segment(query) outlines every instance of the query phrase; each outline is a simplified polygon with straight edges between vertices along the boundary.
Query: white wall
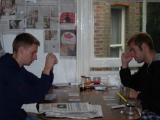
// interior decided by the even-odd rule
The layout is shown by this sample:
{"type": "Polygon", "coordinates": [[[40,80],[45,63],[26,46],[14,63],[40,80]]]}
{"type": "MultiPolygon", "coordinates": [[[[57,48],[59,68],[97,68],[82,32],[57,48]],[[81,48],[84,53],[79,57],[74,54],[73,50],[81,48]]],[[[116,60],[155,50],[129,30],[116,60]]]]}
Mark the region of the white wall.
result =
{"type": "MultiPolygon", "coordinates": [[[[75,83],[76,81],[76,59],[74,58],[61,58],[59,55],[59,53],[55,53],[58,59],[58,64],[55,66],[54,71],[55,76],[54,81],[54,83],[70,83],[68,82],[75,83]]],[[[37,60],[32,63],[31,66],[26,66],[27,69],[32,72],[39,77],[43,68],[45,60],[46,53],[44,53],[44,37],[43,30],[31,29],[26,29],[26,32],[33,34],[40,42],[41,44],[38,50],[37,56],[37,60]]],[[[6,53],[7,52],[12,53],[12,43],[16,35],[17,34],[3,34],[2,45],[6,53]]]]}

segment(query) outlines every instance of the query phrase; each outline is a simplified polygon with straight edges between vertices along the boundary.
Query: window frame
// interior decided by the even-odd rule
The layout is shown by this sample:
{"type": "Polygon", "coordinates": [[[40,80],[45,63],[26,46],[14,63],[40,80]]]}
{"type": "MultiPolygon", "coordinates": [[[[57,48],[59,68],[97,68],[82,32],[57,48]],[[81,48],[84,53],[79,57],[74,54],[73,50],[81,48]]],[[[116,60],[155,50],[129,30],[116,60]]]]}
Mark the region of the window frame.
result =
{"type": "MultiPolygon", "coordinates": [[[[117,9],[121,10],[121,14],[120,12],[121,18],[121,28],[120,32],[121,36],[120,43],[118,44],[110,44],[110,48],[119,48],[119,57],[117,58],[119,58],[122,52],[123,50],[124,52],[125,46],[125,40],[124,42],[125,36],[125,13],[126,15],[125,11],[125,7],[121,6],[119,7],[111,6],[111,11],[113,9],[117,9]]],[[[112,11],[111,13],[111,18],[112,16],[112,11]]],[[[114,58],[113,56],[112,58],[114,58]]]]}
{"type": "MultiPolygon", "coordinates": [[[[121,58],[98,58],[94,57],[94,23],[93,0],[78,0],[77,3],[77,44],[77,81],[81,81],[81,77],[79,77],[83,75],[90,76],[97,76],[95,75],[102,76],[106,76],[109,74],[114,74],[118,72],[119,71],[91,71],[91,69],[89,68],[95,67],[102,68],[106,67],[111,68],[120,68],[121,64],[121,58]]],[[[124,51],[125,47],[125,25],[124,23],[123,26],[123,30],[122,30],[124,35],[121,36],[123,37],[122,39],[124,44],[123,49],[124,51]]],[[[139,64],[137,64],[134,60],[128,65],[135,67],[139,66],[139,64]]],[[[125,12],[123,12],[124,17],[122,17],[123,19],[122,21],[125,23],[125,12]]],[[[144,32],[145,24],[142,25],[143,30],[144,32]]],[[[143,16],[145,12],[146,13],[145,9],[143,9],[143,16]]],[[[146,7],[144,2],[143,7],[143,8],[146,7]]],[[[143,17],[143,21],[146,21],[145,17],[144,19],[143,17]]]]}
{"type": "MultiPolygon", "coordinates": [[[[90,60],[89,64],[91,64],[88,66],[93,67],[118,67],[122,64],[121,63],[120,57],[116,58],[107,57],[101,58],[99,58],[95,57],[94,52],[94,38],[92,38],[90,45],[91,43],[91,53],[90,51],[91,56],[89,62],[90,60]]],[[[121,21],[122,26],[121,29],[121,41],[122,51],[124,51],[125,45],[125,40],[124,42],[125,38],[125,9],[124,7],[120,8],[122,9],[122,13],[121,16],[122,14],[121,21]]],[[[94,19],[92,19],[92,25],[90,26],[94,26],[94,19]]],[[[94,27],[92,30],[92,36],[94,36],[94,29],[93,31],[94,27]]],[[[93,12],[92,15],[93,16],[93,12]]],[[[93,18],[95,17],[91,17],[93,18]]],[[[93,6],[93,3],[92,4],[93,6]]]]}

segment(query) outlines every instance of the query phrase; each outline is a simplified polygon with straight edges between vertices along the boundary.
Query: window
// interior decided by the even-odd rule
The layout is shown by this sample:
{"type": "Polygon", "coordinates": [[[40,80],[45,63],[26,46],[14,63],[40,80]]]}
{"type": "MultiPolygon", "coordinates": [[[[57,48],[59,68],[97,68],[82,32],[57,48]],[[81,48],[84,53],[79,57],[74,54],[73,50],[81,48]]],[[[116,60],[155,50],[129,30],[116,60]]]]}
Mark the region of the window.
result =
{"type": "Polygon", "coordinates": [[[111,7],[111,24],[112,22],[111,31],[112,29],[111,34],[111,39],[112,37],[110,44],[110,57],[120,57],[121,53],[124,48],[124,39],[123,41],[124,35],[124,28],[123,30],[124,23],[125,11],[123,7],[121,8],[117,8],[113,7],[112,9],[111,7]]]}
{"type": "MultiPolygon", "coordinates": [[[[86,72],[85,73],[89,75],[104,75],[112,73],[118,72],[119,68],[121,65],[121,53],[126,50],[125,45],[127,39],[134,33],[139,32],[142,27],[141,28],[142,12],[142,3],[135,2],[129,3],[131,2],[113,2],[115,3],[104,1],[95,0],[91,0],[89,1],[91,6],[87,7],[87,11],[89,11],[90,18],[89,15],[86,20],[84,20],[83,27],[87,28],[89,29],[83,29],[83,33],[85,34],[85,39],[83,39],[84,43],[82,46],[87,46],[85,47],[84,48],[85,52],[83,52],[85,57],[83,57],[84,61],[84,67],[86,72]],[[89,25],[85,24],[87,21],[88,18],[89,22],[88,20],[89,25]],[[89,53],[87,52],[90,51],[89,53]]],[[[137,65],[135,61],[133,61],[131,65],[137,65]]],[[[84,18],[84,14],[83,17],[84,18]]]]}
{"type": "Polygon", "coordinates": [[[121,63],[120,58],[122,51],[124,50],[125,44],[124,39],[125,41],[125,7],[122,6],[114,7],[110,4],[105,4],[96,0],[95,1],[93,4],[94,11],[93,14],[94,18],[92,23],[94,27],[93,35],[94,37],[92,43],[90,44],[94,46],[95,47],[91,47],[91,58],[89,63],[90,65],[90,71],[92,68],[99,67],[110,67],[108,68],[116,67],[118,68],[119,67],[121,63]]]}
{"type": "MultiPolygon", "coordinates": [[[[78,13],[78,27],[78,44],[78,52],[77,56],[78,60],[78,68],[77,66],[79,72],[78,76],[83,75],[92,75],[101,74],[106,75],[111,72],[117,72],[120,66],[121,66],[121,62],[120,57],[122,52],[127,50],[126,44],[126,40],[127,40],[134,34],[141,31],[146,31],[150,33],[154,39],[155,44],[159,50],[159,28],[159,18],[160,14],[159,9],[160,3],[152,3],[144,1],[145,2],[114,2],[114,4],[105,0],[89,0],[85,1],[81,0],[77,2],[79,6],[78,13]]],[[[134,60],[130,65],[134,67],[138,65],[134,60]]]]}

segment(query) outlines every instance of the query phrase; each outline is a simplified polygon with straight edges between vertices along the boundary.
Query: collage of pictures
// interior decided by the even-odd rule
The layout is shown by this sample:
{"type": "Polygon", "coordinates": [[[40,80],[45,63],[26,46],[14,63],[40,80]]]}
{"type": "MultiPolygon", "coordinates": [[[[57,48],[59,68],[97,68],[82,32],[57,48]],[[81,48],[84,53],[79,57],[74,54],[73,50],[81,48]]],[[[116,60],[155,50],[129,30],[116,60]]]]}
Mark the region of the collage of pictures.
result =
{"type": "Polygon", "coordinates": [[[0,28],[1,26],[0,34],[6,34],[13,33],[17,34],[25,31],[25,29],[42,29],[44,32],[44,52],[56,52],[60,54],[60,56],[76,56],[76,46],[77,42],[76,29],[76,3],[68,1],[60,0],[46,0],[45,2],[42,0],[0,0],[0,28]]]}

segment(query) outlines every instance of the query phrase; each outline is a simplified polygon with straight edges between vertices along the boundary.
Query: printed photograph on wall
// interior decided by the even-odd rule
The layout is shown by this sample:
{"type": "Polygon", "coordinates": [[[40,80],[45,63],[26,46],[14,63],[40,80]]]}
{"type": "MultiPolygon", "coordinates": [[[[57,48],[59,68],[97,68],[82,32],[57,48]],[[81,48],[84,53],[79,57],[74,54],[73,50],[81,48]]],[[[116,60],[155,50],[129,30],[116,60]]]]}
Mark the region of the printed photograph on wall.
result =
{"type": "Polygon", "coordinates": [[[48,29],[46,28],[50,28],[50,17],[48,16],[44,16],[43,19],[43,28],[48,29]]]}
{"type": "Polygon", "coordinates": [[[77,38],[76,37],[76,30],[61,30],[60,39],[60,55],[63,56],[76,56],[76,42],[77,38]]]}
{"type": "Polygon", "coordinates": [[[63,23],[75,23],[75,13],[73,12],[62,12],[60,16],[60,21],[61,25],[63,23]]]}
{"type": "Polygon", "coordinates": [[[0,16],[6,16],[15,15],[16,11],[15,0],[0,0],[0,16]]]}
{"type": "Polygon", "coordinates": [[[41,20],[40,20],[42,24],[42,26],[44,29],[48,29],[55,28],[55,24],[59,23],[58,22],[58,7],[54,5],[48,5],[44,6],[40,6],[39,9],[39,13],[40,19],[43,19],[41,20]]]}
{"type": "Polygon", "coordinates": [[[44,42],[44,52],[59,52],[59,42],[57,38],[57,31],[55,30],[46,29],[48,30],[44,30],[45,41],[44,42]]]}
{"type": "Polygon", "coordinates": [[[38,5],[37,7],[35,6],[27,6],[26,9],[26,27],[29,28],[38,28],[39,27],[38,24],[38,19],[39,19],[38,15],[39,11],[38,10],[38,5]]]}
{"type": "Polygon", "coordinates": [[[24,29],[25,27],[24,20],[9,20],[9,29],[24,29]]]}

